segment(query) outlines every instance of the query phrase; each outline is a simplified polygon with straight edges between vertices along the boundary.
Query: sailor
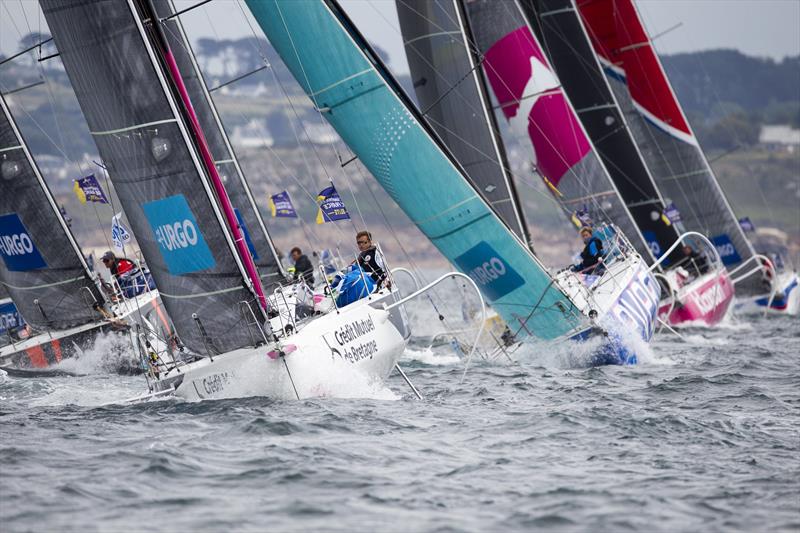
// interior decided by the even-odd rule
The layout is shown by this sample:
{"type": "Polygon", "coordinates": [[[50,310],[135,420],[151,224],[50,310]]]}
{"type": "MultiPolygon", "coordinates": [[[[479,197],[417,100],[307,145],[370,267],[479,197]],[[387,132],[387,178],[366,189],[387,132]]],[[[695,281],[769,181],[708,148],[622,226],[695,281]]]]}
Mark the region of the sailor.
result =
{"type": "Polygon", "coordinates": [[[684,257],[679,264],[691,263],[699,276],[708,271],[708,265],[704,256],[696,251],[692,246],[687,244],[683,246],[682,250],[684,257]]]}
{"type": "Polygon", "coordinates": [[[118,259],[112,251],[106,251],[102,256],[101,260],[111,273],[112,277],[116,279],[125,297],[131,298],[142,293],[146,288],[155,289],[155,284],[148,270],[142,272],[133,261],[124,257],[118,259]]]}
{"type": "Polygon", "coordinates": [[[290,251],[290,255],[294,263],[294,280],[302,279],[309,286],[313,287],[314,283],[314,267],[309,259],[302,251],[299,247],[295,247],[290,251]]]}
{"type": "Polygon", "coordinates": [[[356,236],[356,240],[359,251],[359,255],[357,261],[358,265],[371,277],[379,288],[387,279],[387,274],[384,260],[382,254],[372,242],[371,233],[367,231],[359,231],[356,236]]]}
{"type": "Polygon", "coordinates": [[[571,271],[597,275],[601,274],[603,257],[603,245],[601,239],[594,235],[592,228],[588,226],[583,226],[580,231],[580,234],[585,246],[580,255],[581,263],[572,266],[571,271]]]}

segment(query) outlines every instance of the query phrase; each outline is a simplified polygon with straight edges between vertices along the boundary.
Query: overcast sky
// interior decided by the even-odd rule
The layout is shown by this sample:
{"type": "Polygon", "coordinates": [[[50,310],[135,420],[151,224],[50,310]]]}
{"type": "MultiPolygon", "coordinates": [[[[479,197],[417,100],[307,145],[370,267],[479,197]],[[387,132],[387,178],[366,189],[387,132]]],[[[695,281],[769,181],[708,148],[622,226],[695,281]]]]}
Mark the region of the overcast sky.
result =
{"type": "MultiPolygon", "coordinates": [[[[671,53],[720,48],[736,48],[749,55],[764,56],[780,59],[788,55],[800,55],[800,0],[637,0],[637,4],[651,35],[655,35],[677,24],[682,26],[656,39],[656,46],[660,53],[671,53]]],[[[341,0],[342,4],[365,35],[389,52],[393,70],[407,71],[397,20],[394,0],[341,0]]],[[[245,23],[236,0],[215,0],[183,16],[190,34],[194,39],[203,36],[227,38],[235,38],[253,34],[245,23]]],[[[17,50],[20,32],[27,33],[29,28],[35,31],[44,26],[36,0],[0,0],[0,50],[7,55],[17,50]]],[[[179,9],[196,4],[199,0],[176,0],[179,9]]]]}

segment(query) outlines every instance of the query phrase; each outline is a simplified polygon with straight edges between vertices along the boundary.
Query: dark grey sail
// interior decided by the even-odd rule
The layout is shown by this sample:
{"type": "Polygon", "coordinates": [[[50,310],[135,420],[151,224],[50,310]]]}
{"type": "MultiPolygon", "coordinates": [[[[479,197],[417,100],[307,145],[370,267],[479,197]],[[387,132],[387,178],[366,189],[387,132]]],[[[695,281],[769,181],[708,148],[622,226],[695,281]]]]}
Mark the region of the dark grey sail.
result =
{"type": "Polygon", "coordinates": [[[247,182],[242,172],[201,73],[179,17],[171,17],[175,12],[171,0],[154,0],[153,5],[157,14],[163,20],[162,25],[168,42],[179,68],[193,107],[231,202],[238,216],[250,251],[253,256],[266,290],[271,291],[284,277],[275,249],[247,182]]]}
{"type": "Polygon", "coordinates": [[[398,16],[414,87],[422,112],[462,166],[474,188],[481,194],[505,223],[526,243],[531,244],[530,237],[506,158],[502,144],[497,141],[498,134],[480,73],[462,30],[462,14],[455,1],[397,0],[398,16]]]}
{"type": "Polygon", "coordinates": [[[514,2],[497,2],[490,0],[473,0],[464,2],[469,23],[465,28],[483,60],[481,70],[487,79],[497,104],[496,114],[514,126],[506,130],[505,135],[523,135],[529,139],[521,144],[530,150],[529,159],[537,162],[536,171],[558,191],[557,197],[566,209],[568,218],[596,222],[613,222],[626,234],[643,257],[651,259],[650,248],[642,236],[581,125],[518,5],[514,2]]]}
{"type": "MultiPolygon", "coordinates": [[[[660,257],[679,237],[678,228],[663,221],[664,202],[647,168],[603,73],[573,2],[569,0],[520,0],[523,11],[544,50],[575,110],[622,198],[654,255],[660,257]]],[[[681,256],[677,249],[669,259],[676,260],[681,256]]]]}
{"type": "Polygon", "coordinates": [[[90,0],[42,0],[41,5],[66,70],[91,131],[144,256],[159,288],[162,299],[181,339],[188,348],[199,353],[228,351],[253,344],[258,339],[247,325],[254,316],[243,312],[247,303],[257,317],[259,307],[246,283],[243,268],[224,225],[202,166],[164,73],[133,2],[90,0]]]}
{"type": "Polygon", "coordinates": [[[103,304],[104,300],[92,278],[82,254],[39,171],[11,115],[4,97],[0,96],[1,111],[0,116],[0,257],[0,281],[11,297],[24,319],[33,326],[44,329],[63,329],[91,322],[102,318],[93,307],[95,303],[103,304]]]}
{"type": "MultiPolygon", "coordinates": [[[[579,5],[582,18],[609,84],[625,116],[631,132],[666,203],[673,203],[679,211],[682,227],[706,234],[716,246],[725,265],[731,269],[752,257],[755,252],[740,226],[683,112],[636,10],[632,0],[603,0],[579,5]]],[[[763,292],[761,277],[757,274],[737,284],[737,292],[748,294],[763,292]]]]}

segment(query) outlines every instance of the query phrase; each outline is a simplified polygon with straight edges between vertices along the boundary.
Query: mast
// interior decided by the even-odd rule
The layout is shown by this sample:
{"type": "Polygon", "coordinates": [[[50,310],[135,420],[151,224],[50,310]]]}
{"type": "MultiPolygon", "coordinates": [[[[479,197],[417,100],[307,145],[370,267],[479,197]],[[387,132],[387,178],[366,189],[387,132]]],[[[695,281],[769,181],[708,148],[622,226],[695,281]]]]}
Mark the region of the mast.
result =
{"type": "MultiPolygon", "coordinates": [[[[260,230],[269,248],[271,254],[277,266],[278,272],[285,278],[286,273],[278,256],[277,249],[254,199],[251,189],[232,146],[215,104],[211,96],[192,47],[179,16],[174,16],[174,21],[179,33],[179,37],[191,63],[191,67],[198,80],[198,85],[202,92],[204,101],[210,112],[213,121],[213,125],[219,132],[219,136],[224,145],[226,151],[230,156],[230,162],[233,166],[238,179],[257,224],[256,230],[260,230]]],[[[177,11],[174,4],[174,0],[163,0],[174,15],[177,11]]],[[[215,167],[220,163],[216,162],[215,167]]]]}
{"type": "Polygon", "coordinates": [[[491,110],[491,103],[488,97],[485,81],[480,71],[481,58],[477,56],[476,51],[471,43],[473,42],[472,34],[469,22],[460,0],[452,0],[457,20],[461,33],[475,86],[478,93],[484,118],[488,125],[489,134],[505,183],[513,209],[516,215],[521,237],[527,244],[531,251],[535,253],[533,241],[529,231],[513,177],[510,173],[510,168],[504,146],[497,137],[498,127],[494,114],[491,110]]]}
{"type": "Polygon", "coordinates": [[[160,49],[160,57],[166,65],[174,87],[178,94],[182,105],[182,114],[186,117],[194,139],[194,144],[200,153],[203,164],[212,184],[224,216],[227,227],[232,237],[239,256],[239,260],[244,267],[246,276],[250,283],[251,288],[256,294],[263,313],[267,312],[267,302],[255,264],[249,251],[231,203],[221,179],[193,108],[186,88],[174,57],[170,49],[151,0],[140,0],[142,9],[149,21],[160,49]]]}

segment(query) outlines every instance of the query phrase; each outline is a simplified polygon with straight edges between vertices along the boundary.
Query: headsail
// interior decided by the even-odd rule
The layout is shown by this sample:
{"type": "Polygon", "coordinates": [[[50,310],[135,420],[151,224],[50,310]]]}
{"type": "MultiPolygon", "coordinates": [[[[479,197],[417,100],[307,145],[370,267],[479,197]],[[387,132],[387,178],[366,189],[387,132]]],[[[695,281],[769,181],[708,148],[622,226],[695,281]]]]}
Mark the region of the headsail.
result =
{"type": "Polygon", "coordinates": [[[572,0],[520,0],[523,11],[557,74],[562,86],[638,227],[651,249],[654,256],[659,256],[680,237],[677,228],[664,222],[665,204],[644,162],[611,90],[606,81],[572,0]]]}
{"type": "Polygon", "coordinates": [[[560,337],[585,324],[578,310],[553,284],[552,279],[525,246],[508,228],[473,189],[455,162],[413,110],[413,106],[362,37],[334,2],[255,1],[247,2],[259,24],[289,69],[319,110],[363,163],[410,218],[451,262],[475,279],[485,296],[514,330],[548,339],[560,337]]]}
{"type": "Polygon", "coordinates": [[[223,352],[253,344],[256,336],[246,325],[253,317],[241,312],[246,301],[256,315],[258,306],[246,281],[247,277],[218,209],[204,171],[165,77],[132,1],[107,2],[96,0],[41,0],[43,11],[80,104],[139,244],[159,288],[162,299],[184,344],[198,353],[223,352]]]}
{"type": "Polygon", "coordinates": [[[284,276],[273,244],[256,204],[249,186],[240,167],[194,56],[194,54],[179,17],[173,16],[175,12],[172,0],[152,0],[157,15],[162,19],[164,32],[181,74],[217,168],[223,180],[232,204],[241,220],[241,226],[250,251],[259,270],[259,274],[267,287],[276,285],[284,276]]]}
{"type": "Polygon", "coordinates": [[[455,2],[431,2],[427,0],[398,0],[397,5],[398,15],[414,87],[424,115],[464,169],[473,186],[486,200],[509,227],[525,242],[530,243],[530,237],[507,161],[503,145],[499,142],[493,116],[480,73],[468,41],[464,39],[462,14],[455,2]]]}
{"type": "MultiPolygon", "coordinates": [[[[594,222],[613,221],[635,242],[643,255],[649,258],[650,250],[637,228],[593,148],[530,28],[515,2],[473,1],[463,2],[468,23],[461,26],[464,39],[474,47],[482,62],[477,74],[488,81],[487,85],[497,102],[496,114],[511,124],[505,135],[522,134],[530,140],[522,145],[529,148],[528,157],[534,164],[537,172],[552,190],[565,209],[568,219],[576,212],[585,211],[594,222]]],[[[456,134],[481,128],[478,117],[468,117],[461,111],[459,122],[449,122],[444,125],[456,134]]],[[[448,45],[440,35],[430,42],[428,53],[434,59],[425,58],[435,65],[440,48],[448,45]]],[[[443,4],[443,9],[449,6],[453,11],[462,0],[443,4]]],[[[426,96],[418,87],[418,99],[425,104],[426,96]]],[[[515,175],[513,180],[529,180],[529,176],[515,175]]],[[[398,9],[400,14],[407,0],[399,0],[398,9]]],[[[415,63],[410,61],[411,71],[415,74],[415,63]]],[[[535,221],[535,213],[528,213],[529,219],[535,221]]]]}
{"type": "Polygon", "coordinates": [[[36,327],[62,329],[94,321],[101,317],[92,307],[95,302],[103,304],[104,300],[91,276],[82,253],[61,214],[12,117],[4,97],[0,95],[2,110],[0,114],[0,257],[0,280],[26,321],[36,327]]]}
{"type": "MultiPolygon", "coordinates": [[[[732,268],[753,256],[754,250],[741,228],[702,151],[671,87],[656,53],[631,0],[595,0],[577,4],[589,36],[620,106],[625,113],[631,131],[666,202],[674,202],[679,210],[682,223],[685,229],[705,233],[716,244],[725,265],[732,268]]],[[[737,284],[737,289],[744,287],[746,292],[759,292],[763,290],[758,276],[751,276],[747,282],[737,284]]]]}

